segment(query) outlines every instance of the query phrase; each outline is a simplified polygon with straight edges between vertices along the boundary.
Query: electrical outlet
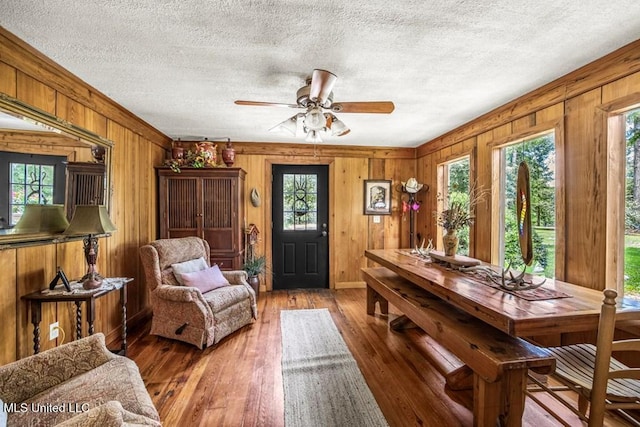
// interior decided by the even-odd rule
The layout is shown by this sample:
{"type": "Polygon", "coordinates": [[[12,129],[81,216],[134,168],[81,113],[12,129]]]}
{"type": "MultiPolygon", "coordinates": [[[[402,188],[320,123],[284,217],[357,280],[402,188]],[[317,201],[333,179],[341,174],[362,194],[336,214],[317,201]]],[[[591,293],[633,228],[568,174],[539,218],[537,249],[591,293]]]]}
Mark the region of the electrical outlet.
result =
{"type": "Polygon", "coordinates": [[[53,340],[57,338],[58,338],[59,332],[59,322],[55,322],[51,324],[50,325],[49,336],[49,340],[53,340]]]}

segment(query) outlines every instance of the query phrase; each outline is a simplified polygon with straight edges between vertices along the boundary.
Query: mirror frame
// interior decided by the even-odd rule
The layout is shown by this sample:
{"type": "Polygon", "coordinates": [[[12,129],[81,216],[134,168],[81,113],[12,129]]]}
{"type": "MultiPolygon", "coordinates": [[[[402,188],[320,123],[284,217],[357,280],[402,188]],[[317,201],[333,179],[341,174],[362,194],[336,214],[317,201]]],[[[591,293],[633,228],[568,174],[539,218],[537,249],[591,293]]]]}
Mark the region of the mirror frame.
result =
{"type": "MultiPolygon", "coordinates": [[[[27,104],[4,93],[0,92],[0,111],[4,112],[34,124],[42,126],[49,131],[59,133],[81,142],[102,147],[105,151],[105,205],[109,212],[111,203],[112,183],[112,165],[111,161],[113,142],[97,134],[68,122],[49,113],[27,104]]],[[[33,234],[0,235],[0,250],[14,247],[52,243],[81,239],[84,236],[68,236],[60,234],[37,233],[33,234]]]]}

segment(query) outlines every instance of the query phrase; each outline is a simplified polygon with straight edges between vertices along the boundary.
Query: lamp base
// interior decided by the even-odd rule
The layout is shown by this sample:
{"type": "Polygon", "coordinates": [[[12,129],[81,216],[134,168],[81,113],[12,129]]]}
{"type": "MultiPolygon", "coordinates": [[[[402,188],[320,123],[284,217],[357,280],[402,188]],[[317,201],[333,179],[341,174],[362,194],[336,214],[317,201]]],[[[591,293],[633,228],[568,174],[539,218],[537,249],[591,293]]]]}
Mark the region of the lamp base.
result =
{"type": "Polygon", "coordinates": [[[85,290],[90,290],[100,288],[102,284],[104,278],[94,270],[90,269],[91,270],[80,279],[80,280],[85,290]]]}

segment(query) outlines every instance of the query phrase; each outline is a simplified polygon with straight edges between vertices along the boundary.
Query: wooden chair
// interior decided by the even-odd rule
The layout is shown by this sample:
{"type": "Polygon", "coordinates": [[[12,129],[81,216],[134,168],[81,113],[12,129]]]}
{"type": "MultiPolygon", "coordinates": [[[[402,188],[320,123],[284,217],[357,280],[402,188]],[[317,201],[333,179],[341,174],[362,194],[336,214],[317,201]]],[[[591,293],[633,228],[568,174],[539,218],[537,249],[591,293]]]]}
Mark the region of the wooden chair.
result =
{"type": "MultiPolygon", "coordinates": [[[[614,341],[616,307],[615,302],[617,295],[616,291],[608,289],[604,291],[604,300],[601,311],[596,345],[588,344],[580,344],[548,348],[556,359],[556,369],[553,376],[566,387],[549,387],[533,374],[529,376],[532,384],[527,391],[527,395],[535,401],[563,424],[568,425],[551,408],[535,396],[536,391],[546,391],[588,423],[589,427],[602,426],[606,410],[640,409],[640,368],[631,368],[612,357],[612,351],[640,351],[640,339],[614,341]],[[578,410],[557,393],[558,391],[573,389],[578,395],[578,410]],[[586,409],[590,407],[588,418],[586,409]]],[[[636,425],[640,425],[637,420],[622,412],[623,416],[636,425]]]]}

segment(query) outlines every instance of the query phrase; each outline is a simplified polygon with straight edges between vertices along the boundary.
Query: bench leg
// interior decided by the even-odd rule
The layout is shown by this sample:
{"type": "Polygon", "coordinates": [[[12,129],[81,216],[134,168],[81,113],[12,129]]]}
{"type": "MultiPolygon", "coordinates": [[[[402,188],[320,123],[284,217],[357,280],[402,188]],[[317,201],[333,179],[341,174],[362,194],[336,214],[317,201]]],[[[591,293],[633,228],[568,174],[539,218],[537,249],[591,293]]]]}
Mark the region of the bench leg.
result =
{"type": "Polygon", "coordinates": [[[445,374],[446,384],[449,388],[455,391],[468,390],[473,389],[474,375],[473,371],[466,365],[462,365],[462,366],[452,371],[445,374]]]}
{"type": "Polygon", "coordinates": [[[525,390],[527,378],[527,369],[505,371],[500,381],[491,383],[487,382],[474,373],[474,401],[473,405],[474,421],[474,426],[482,427],[487,426],[495,427],[497,425],[508,427],[518,427],[522,425],[522,418],[524,410],[525,400],[525,390]]]}
{"type": "Polygon", "coordinates": [[[375,315],[375,305],[377,301],[379,303],[380,307],[381,314],[388,314],[388,301],[384,298],[376,291],[367,284],[367,315],[375,315]]]}
{"type": "Polygon", "coordinates": [[[406,329],[417,328],[418,326],[410,319],[405,315],[401,315],[389,323],[390,328],[395,331],[401,331],[406,329]]]}

